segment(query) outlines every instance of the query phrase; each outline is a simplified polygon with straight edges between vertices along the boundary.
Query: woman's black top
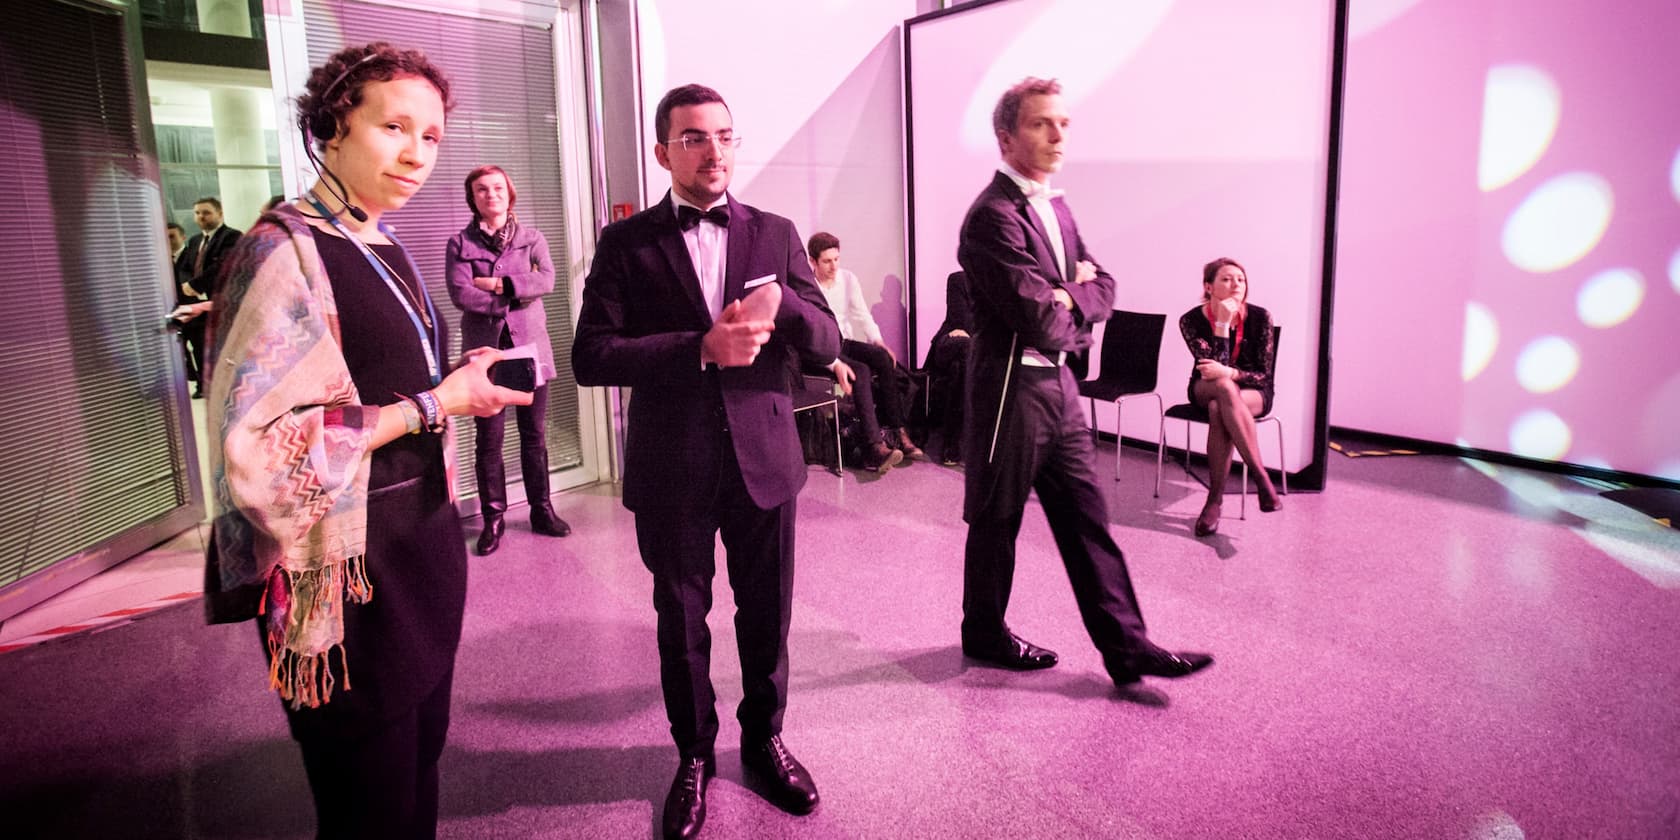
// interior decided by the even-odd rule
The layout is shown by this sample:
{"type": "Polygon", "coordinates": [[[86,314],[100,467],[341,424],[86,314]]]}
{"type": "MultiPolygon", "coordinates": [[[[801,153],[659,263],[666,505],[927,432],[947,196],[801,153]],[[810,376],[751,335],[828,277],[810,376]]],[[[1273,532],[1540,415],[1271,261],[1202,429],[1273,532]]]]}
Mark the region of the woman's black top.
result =
{"type": "MultiPolygon", "coordinates": [[[[450,501],[441,435],[425,433],[403,436],[373,451],[368,494],[366,568],[374,593],[368,604],[345,603],[345,645],[351,690],[345,691],[340,656],[328,658],[339,682],[330,701],[316,709],[287,710],[294,737],[355,738],[414,707],[452,674],[464,614],[467,568],[465,546],[455,505],[450,501]]],[[[362,403],[383,406],[432,387],[426,360],[410,317],[387,285],[352,242],[316,229],[313,237],[336,300],[343,354],[362,403]]],[[[401,245],[370,245],[413,291],[417,274],[401,245]]],[[[441,366],[448,363],[440,323],[429,334],[441,366]]]]}

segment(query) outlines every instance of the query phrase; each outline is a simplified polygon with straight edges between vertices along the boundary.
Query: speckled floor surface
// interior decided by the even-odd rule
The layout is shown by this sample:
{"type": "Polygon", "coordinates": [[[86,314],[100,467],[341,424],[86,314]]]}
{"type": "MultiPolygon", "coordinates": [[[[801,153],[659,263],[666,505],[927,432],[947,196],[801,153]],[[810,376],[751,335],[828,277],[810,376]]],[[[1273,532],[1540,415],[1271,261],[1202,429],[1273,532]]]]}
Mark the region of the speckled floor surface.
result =
{"type": "MultiPolygon", "coordinates": [[[[1219,661],[1205,674],[1118,694],[1081,629],[1068,584],[1035,501],[1024,526],[1010,622],[1021,635],[1062,654],[1058,668],[1025,675],[969,666],[957,650],[961,571],[960,472],[924,463],[877,478],[812,470],[802,499],[786,742],[817,778],[824,804],[810,817],[786,816],[742,785],[732,708],[740,693],[727,586],[719,579],[713,666],[724,724],[705,837],[1585,838],[1675,838],[1680,828],[1680,540],[1669,530],[1567,479],[1439,457],[1334,459],[1326,492],[1288,496],[1283,512],[1236,519],[1233,497],[1218,537],[1197,541],[1189,532],[1202,490],[1171,466],[1159,501],[1148,494],[1154,458],[1129,451],[1109,504],[1154,639],[1169,647],[1212,651],[1219,661]]],[[[637,558],[629,516],[605,486],[555,497],[575,534],[555,541],[512,522],[500,553],[474,561],[450,743],[443,761],[441,835],[459,837],[656,837],[660,804],[676,763],[659,696],[649,577],[637,558]]],[[[194,602],[122,626],[0,655],[0,834],[11,837],[306,837],[314,830],[302,769],[275,701],[263,691],[261,657],[248,627],[205,627],[194,602]]]]}

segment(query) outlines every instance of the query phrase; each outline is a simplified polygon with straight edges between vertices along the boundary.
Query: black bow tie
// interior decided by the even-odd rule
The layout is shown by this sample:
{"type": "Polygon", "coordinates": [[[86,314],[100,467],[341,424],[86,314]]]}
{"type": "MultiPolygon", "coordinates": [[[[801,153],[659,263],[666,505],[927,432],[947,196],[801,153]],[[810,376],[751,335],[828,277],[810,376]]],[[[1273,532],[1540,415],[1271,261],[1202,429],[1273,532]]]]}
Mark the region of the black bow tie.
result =
{"type": "Polygon", "coordinates": [[[726,206],[721,205],[705,212],[691,206],[681,205],[677,207],[679,227],[685,231],[693,228],[703,220],[708,221],[720,227],[727,228],[729,224],[729,213],[726,206]]]}

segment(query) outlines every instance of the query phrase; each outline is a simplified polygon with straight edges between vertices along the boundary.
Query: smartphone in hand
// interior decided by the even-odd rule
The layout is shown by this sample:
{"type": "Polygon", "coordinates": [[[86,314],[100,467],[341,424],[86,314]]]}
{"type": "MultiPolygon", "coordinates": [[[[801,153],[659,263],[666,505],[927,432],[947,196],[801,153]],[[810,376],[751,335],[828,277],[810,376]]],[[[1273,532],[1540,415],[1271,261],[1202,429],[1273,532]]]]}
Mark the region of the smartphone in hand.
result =
{"type": "Polygon", "coordinates": [[[537,390],[537,359],[504,359],[490,366],[490,384],[528,393],[537,390]]]}

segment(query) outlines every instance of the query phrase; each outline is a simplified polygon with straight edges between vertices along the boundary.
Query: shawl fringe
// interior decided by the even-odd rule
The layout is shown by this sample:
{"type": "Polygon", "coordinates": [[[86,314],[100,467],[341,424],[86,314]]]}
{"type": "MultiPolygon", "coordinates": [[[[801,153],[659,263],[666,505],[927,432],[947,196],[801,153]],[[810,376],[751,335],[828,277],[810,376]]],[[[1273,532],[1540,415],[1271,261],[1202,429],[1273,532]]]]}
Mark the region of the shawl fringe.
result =
{"type": "MultiPolygon", "coordinates": [[[[352,690],[347,652],[341,640],[316,651],[303,636],[305,628],[321,626],[320,621],[342,627],[341,605],[346,602],[364,604],[372,599],[372,586],[366,572],[365,554],[348,557],[345,562],[302,571],[277,570],[269,579],[268,592],[263,599],[269,661],[269,687],[294,708],[316,708],[331,700],[337,681],[329,660],[334,649],[338,650],[344,691],[352,690]]],[[[334,636],[342,639],[342,630],[334,636]]]]}

